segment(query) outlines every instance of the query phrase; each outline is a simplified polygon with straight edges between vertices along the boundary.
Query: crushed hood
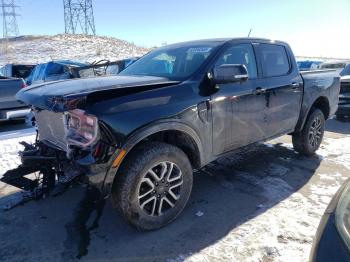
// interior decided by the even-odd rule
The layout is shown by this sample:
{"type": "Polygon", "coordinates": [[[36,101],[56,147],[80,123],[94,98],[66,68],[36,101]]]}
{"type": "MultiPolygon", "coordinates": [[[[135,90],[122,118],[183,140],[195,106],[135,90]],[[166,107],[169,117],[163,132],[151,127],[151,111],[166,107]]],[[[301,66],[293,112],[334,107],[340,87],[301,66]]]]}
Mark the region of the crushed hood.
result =
{"type": "Polygon", "coordinates": [[[58,112],[76,108],[89,97],[91,98],[112,97],[130,94],[179,83],[178,81],[171,81],[167,78],[148,76],[111,76],[107,77],[100,77],[84,79],[75,79],[51,82],[30,86],[21,90],[16,94],[16,98],[28,105],[32,105],[41,109],[46,109],[58,112]]]}

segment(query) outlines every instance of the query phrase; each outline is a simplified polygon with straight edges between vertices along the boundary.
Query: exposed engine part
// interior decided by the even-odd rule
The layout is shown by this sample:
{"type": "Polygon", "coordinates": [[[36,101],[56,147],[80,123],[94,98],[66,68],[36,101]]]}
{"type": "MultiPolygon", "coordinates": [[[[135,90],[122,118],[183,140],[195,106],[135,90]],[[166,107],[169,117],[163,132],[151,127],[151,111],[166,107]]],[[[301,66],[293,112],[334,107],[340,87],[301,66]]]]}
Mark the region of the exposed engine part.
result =
{"type": "Polygon", "coordinates": [[[19,202],[5,209],[10,209],[23,203],[28,201],[41,199],[51,195],[56,195],[69,185],[72,181],[83,173],[82,169],[77,165],[69,161],[65,156],[65,152],[55,150],[38,141],[33,145],[23,142],[20,143],[26,148],[19,153],[22,163],[21,165],[14,169],[7,171],[0,180],[3,182],[23,190],[22,195],[22,200],[19,202]],[[60,186],[60,190],[55,190],[58,185],[60,186]]]}

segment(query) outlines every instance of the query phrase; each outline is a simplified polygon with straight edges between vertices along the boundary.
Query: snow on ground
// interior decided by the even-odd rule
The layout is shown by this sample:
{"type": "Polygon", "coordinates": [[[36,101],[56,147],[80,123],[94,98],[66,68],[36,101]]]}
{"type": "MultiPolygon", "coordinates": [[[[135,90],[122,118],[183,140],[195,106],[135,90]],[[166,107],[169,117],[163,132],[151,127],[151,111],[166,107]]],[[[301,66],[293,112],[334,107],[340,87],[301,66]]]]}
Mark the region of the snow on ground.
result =
{"type": "Polygon", "coordinates": [[[350,170],[350,150],[349,152],[348,147],[350,144],[350,136],[341,140],[333,138],[326,138],[323,145],[321,145],[320,149],[318,152],[319,155],[326,158],[328,157],[330,160],[343,165],[348,169],[350,170]]]}
{"type": "Polygon", "coordinates": [[[24,141],[28,143],[33,143],[35,140],[35,132],[33,128],[28,128],[12,132],[14,131],[4,133],[0,133],[0,174],[4,173],[9,169],[15,168],[20,164],[20,160],[18,156],[18,151],[23,150],[23,146],[18,143],[24,141]]]}
{"type": "MultiPolygon", "coordinates": [[[[267,198],[269,203],[274,203],[284,195],[291,195],[274,206],[258,205],[258,215],[253,217],[231,231],[224,237],[212,245],[194,254],[182,254],[168,261],[284,261],[308,261],[312,243],[319,221],[332,197],[341,185],[350,175],[350,135],[342,138],[326,138],[319,152],[320,157],[325,161],[329,161],[345,168],[343,172],[317,173],[313,176],[313,181],[297,192],[282,178],[290,170],[286,166],[270,164],[270,171],[268,176],[261,176],[257,169],[256,174],[238,173],[238,179],[244,179],[263,189],[263,195],[267,198]]],[[[275,144],[267,143],[268,148],[275,144]]],[[[282,145],[289,147],[287,142],[282,145]]],[[[227,164],[222,158],[222,164],[227,164]]],[[[283,159],[288,162],[288,157],[283,159]]]]}
{"type": "Polygon", "coordinates": [[[0,40],[0,65],[2,65],[10,62],[17,63],[40,63],[55,60],[69,59],[84,62],[91,62],[106,59],[113,61],[129,57],[141,56],[150,50],[147,48],[139,47],[126,41],[110,37],[80,35],[58,34],[60,35],[48,36],[25,36],[14,39],[8,42],[8,46],[4,40],[0,40]]]}
{"type": "MultiPolygon", "coordinates": [[[[297,191],[288,183],[286,178],[294,168],[292,161],[295,152],[290,151],[288,156],[280,155],[279,161],[267,164],[266,170],[256,170],[252,172],[235,171],[233,182],[219,173],[220,169],[225,170],[229,166],[242,160],[238,154],[237,157],[224,157],[209,166],[215,167],[217,177],[223,187],[236,191],[234,181],[240,181],[246,185],[261,190],[261,199],[268,199],[261,204],[258,204],[256,213],[247,218],[240,224],[232,228],[221,238],[197,252],[177,255],[167,261],[294,261],[308,261],[312,243],[319,221],[332,197],[339,187],[350,175],[350,135],[346,135],[336,138],[326,137],[322,146],[318,152],[322,167],[322,171],[316,168],[311,178],[311,182],[307,183],[297,191]]],[[[0,135],[0,174],[4,172],[10,167],[16,166],[19,162],[17,152],[22,148],[17,142],[22,141],[32,142],[35,136],[32,128],[21,130],[16,134],[4,133],[0,135]]],[[[291,147],[287,140],[283,143],[271,141],[264,146],[270,150],[278,146],[291,147]]],[[[210,214],[199,211],[196,216],[200,219],[210,214]]],[[[297,160],[299,165],[304,162],[297,160]]],[[[306,166],[302,168],[310,168],[306,166]]]]}

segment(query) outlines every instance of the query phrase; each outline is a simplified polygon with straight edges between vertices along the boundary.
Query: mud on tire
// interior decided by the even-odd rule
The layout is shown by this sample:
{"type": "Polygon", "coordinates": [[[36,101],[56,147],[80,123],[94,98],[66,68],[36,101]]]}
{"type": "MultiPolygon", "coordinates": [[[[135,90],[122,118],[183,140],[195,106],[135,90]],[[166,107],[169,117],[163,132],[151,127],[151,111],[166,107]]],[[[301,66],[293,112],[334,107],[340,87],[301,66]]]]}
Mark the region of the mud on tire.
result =
{"type": "Polygon", "coordinates": [[[122,165],[114,183],[111,196],[113,205],[117,208],[126,221],[137,228],[143,230],[153,230],[164,226],[172,221],[181,213],[187,202],[190,196],[193,180],[192,167],[186,155],[181,149],[169,144],[158,142],[147,142],[134,149],[122,165]]]}

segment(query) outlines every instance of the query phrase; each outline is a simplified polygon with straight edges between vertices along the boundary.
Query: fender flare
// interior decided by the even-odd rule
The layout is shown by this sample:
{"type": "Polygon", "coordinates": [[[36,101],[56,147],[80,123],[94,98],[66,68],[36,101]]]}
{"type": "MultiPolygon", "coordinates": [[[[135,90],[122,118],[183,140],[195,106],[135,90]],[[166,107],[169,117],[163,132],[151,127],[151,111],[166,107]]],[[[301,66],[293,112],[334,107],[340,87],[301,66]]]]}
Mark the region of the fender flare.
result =
{"type": "Polygon", "coordinates": [[[307,109],[303,114],[302,110],[303,112],[303,109],[301,109],[301,114],[297,123],[295,130],[295,132],[298,132],[302,130],[304,126],[308,116],[309,116],[311,110],[314,106],[317,100],[321,98],[324,99],[326,99],[327,102],[329,107],[330,107],[329,99],[325,96],[320,96],[316,98],[315,98],[307,109]]]}
{"type": "Polygon", "coordinates": [[[104,194],[108,194],[111,192],[114,179],[116,175],[121,164],[128,155],[133,148],[140,142],[149,136],[156,133],[163,131],[179,131],[185,133],[191,137],[196,144],[199,155],[200,166],[204,162],[203,155],[204,149],[200,138],[195,130],[188,125],[176,120],[163,120],[152,123],[134,131],[127,139],[123,146],[117,149],[115,153],[111,157],[109,163],[109,168],[107,172],[102,186],[102,190],[104,194]],[[117,166],[113,167],[113,163],[115,159],[120,156],[121,156],[120,160],[117,166]]]}

